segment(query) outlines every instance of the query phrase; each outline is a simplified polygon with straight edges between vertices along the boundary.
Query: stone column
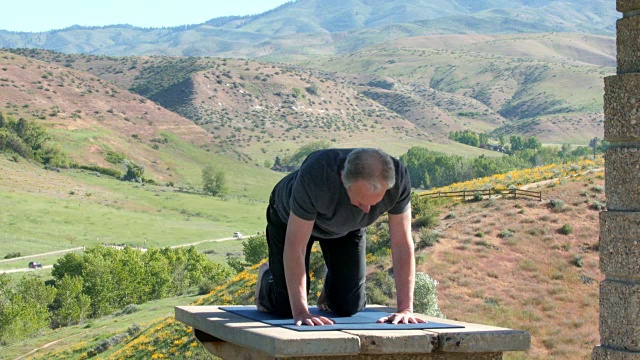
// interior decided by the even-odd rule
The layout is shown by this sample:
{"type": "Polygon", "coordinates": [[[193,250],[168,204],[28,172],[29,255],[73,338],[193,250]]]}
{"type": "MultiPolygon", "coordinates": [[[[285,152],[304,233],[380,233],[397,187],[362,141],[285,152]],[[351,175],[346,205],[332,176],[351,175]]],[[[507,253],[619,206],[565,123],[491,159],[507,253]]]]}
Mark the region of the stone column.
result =
{"type": "Polygon", "coordinates": [[[605,78],[604,110],[605,114],[605,139],[612,144],[605,155],[605,179],[608,211],[600,213],[600,267],[606,279],[600,283],[600,329],[601,345],[594,347],[591,360],[640,360],[640,0],[617,0],[617,10],[624,15],[617,23],[617,75],[605,78]]]}

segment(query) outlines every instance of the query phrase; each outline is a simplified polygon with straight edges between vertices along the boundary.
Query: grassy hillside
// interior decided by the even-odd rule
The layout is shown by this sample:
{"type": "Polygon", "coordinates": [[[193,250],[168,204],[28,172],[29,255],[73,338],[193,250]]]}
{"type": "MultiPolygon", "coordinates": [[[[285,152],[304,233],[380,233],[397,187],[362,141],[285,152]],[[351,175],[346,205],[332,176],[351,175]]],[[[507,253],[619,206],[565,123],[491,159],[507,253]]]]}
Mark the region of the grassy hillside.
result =
{"type": "Polygon", "coordinates": [[[610,64],[614,56],[613,39],[580,35],[558,36],[550,34],[514,36],[438,36],[422,38],[403,39],[392,45],[373,48],[339,57],[317,57],[312,60],[299,60],[299,64],[311,68],[319,68],[330,74],[343,73],[390,79],[382,89],[370,89],[377,84],[362,82],[356,84],[370,87],[362,90],[365,95],[381,103],[434,135],[446,135],[450,131],[465,129],[492,132],[494,136],[516,134],[535,136],[548,143],[567,143],[585,144],[595,136],[602,137],[603,127],[602,100],[604,76],[614,73],[615,68],[600,64],[610,64]]]}
{"type": "MultiPolygon", "coordinates": [[[[594,345],[598,343],[598,284],[602,279],[598,266],[598,212],[595,205],[605,202],[603,190],[604,176],[597,163],[584,163],[499,175],[474,182],[473,187],[509,181],[508,177],[536,182],[555,172],[559,177],[528,187],[542,192],[543,201],[528,199],[494,198],[475,202],[450,201],[439,205],[440,221],[437,230],[440,239],[430,247],[424,247],[416,252],[418,270],[428,274],[440,283],[438,289],[439,307],[447,318],[526,330],[532,335],[532,349],[525,353],[509,353],[506,359],[571,359],[588,357],[594,345]],[[558,313],[570,315],[558,317],[558,313]]],[[[123,342],[108,349],[103,358],[138,358],[163,356],[178,359],[205,358],[201,347],[187,329],[168,316],[152,321],[138,335],[124,336],[123,342]]],[[[193,301],[176,302],[172,305],[251,304],[257,273],[257,265],[205,296],[193,301]]],[[[81,358],[101,340],[113,336],[113,332],[100,335],[94,334],[78,335],[75,341],[52,345],[49,350],[39,352],[39,359],[81,358]]],[[[388,258],[371,259],[369,273],[388,270],[390,263],[388,258]]],[[[78,332],[81,327],[71,327],[58,334],[59,339],[78,332]]],[[[30,347],[23,343],[22,349],[30,347]]],[[[415,233],[416,241],[421,237],[415,233]]]]}
{"type": "Polygon", "coordinates": [[[414,118],[405,116],[386,104],[377,102],[361,94],[369,88],[357,88],[347,75],[321,73],[317,71],[283,65],[244,60],[204,58],[132,57],[127,58],[61,54],[43,51],[21,49],[14,52],[23,55],[89,72],[124,89],[129,89],[149,98],[158,104],[191,120],[211,134],[211,142],[218,153],[258,166],[272,163],[276,156],[288,156],[301,146],[319,139],[330,141],[338,147],[381,146],[397,157],[413,146],[431,146],[444,152],[475,156],[493,153],[452,143],[445,137],[433,137],[431,133],[439,134],[430,126],[416,126],[414,118]]]}

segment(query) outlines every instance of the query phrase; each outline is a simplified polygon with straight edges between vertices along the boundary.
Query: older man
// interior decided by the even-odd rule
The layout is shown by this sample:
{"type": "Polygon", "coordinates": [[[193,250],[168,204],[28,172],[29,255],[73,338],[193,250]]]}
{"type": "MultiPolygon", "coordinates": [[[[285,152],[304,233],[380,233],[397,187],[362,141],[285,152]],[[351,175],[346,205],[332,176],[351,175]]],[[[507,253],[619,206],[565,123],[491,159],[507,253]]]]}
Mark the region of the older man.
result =
{"type": "Polygon", "coordinates": [[[309,260],[311,248],[315,241],[319,242],[326,265],[324,289],[318,304],[319,308],[329,308],[339,316],[350,316],[363,309],[366,302],[365,285],[366,227],[375,222],[381,215],[388,213],[388,218],[397,297],[397,312],[382,318],[378,322],[405,323],[425,322],[413,315],[413,296],[415,275],[414,248],[411,233],[410,179],[406,169],[400,162],[379,149],[360,148],[356,149],[325,149],[310,154],[299,169],[285,177],[274,187],[267,210],[267,223],[266,233],[269,249],[269,261],[260,268],[256,290],[255,302],[259,310],[271,312],[284,317],[293,317],[295,325],[330,325],[334,320],[309,313],[307,298],[309,286],[309,260]]]}

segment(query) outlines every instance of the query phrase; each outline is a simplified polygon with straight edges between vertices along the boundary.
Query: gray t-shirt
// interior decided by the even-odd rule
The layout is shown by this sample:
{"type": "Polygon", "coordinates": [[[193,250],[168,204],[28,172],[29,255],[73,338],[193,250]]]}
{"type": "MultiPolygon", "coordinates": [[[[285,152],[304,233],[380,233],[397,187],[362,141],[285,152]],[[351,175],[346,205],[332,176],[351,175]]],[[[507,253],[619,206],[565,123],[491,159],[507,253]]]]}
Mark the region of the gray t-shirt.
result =
{"type": "Polygon", "coordinates": [[[407,170],[397,159],[393,158],[395,170],[396,182],[392,188],[387,190],[382,200],[366,213],[351,203],[340,176],[347,156],[353,149],[327,149],[314,152],[307,157],[300,169],[288,175],[277,184],[273,193],[273,204],[281,219],[286,225],[290,212],[304,220],[315,221],[312,236],[326,239],[341,237],[352,231],[364,228],[373,223],[382,215],[387,212],[391,214],[402,214],[410,208],[411,183],[407,170]]]}

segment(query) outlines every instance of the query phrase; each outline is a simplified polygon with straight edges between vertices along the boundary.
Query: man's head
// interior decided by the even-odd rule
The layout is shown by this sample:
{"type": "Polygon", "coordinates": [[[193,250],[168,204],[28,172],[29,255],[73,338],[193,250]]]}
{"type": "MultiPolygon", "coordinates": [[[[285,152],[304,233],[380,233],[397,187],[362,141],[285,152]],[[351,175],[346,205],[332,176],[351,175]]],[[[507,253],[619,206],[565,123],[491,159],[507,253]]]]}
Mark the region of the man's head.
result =
{"type": "Polygon", "coordinates": [[[367,213],[371,207],[381,201],[386,191],[395,185],[395,169],[391,157],[380,149],[362,148],[351,151],[347,158],[341,175],[343,183],[350,198],[351,203],[367,213]]]}

